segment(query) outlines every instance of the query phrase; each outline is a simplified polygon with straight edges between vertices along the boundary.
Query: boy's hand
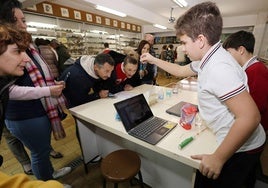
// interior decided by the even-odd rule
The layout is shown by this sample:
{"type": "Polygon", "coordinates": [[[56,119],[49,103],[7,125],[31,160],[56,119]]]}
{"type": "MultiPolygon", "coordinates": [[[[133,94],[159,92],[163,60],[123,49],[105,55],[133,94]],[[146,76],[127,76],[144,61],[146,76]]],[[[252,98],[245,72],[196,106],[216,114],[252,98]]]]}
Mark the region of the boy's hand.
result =
{"type": "Polygon", "coordinates": [[[208,155],[204,154],[202,155],[194,155],[190,157],[193,159],[200,160],[201,162],[199,168],[199,170],[202,174],[203,175],[209,178],[216,179],[219,177],[221,170],[223,166],[224,162],[223,162],[214,155],[208,155]]]}
{"type": "Polygon", "coordinates": [[[153,64],[154,60],[155,56],[154,58],[151,54],[147,53],[145,53],[141,55],[140,58],[141,63],[144,63],[142,64],[149,62],[147,63],[153,64]]]}

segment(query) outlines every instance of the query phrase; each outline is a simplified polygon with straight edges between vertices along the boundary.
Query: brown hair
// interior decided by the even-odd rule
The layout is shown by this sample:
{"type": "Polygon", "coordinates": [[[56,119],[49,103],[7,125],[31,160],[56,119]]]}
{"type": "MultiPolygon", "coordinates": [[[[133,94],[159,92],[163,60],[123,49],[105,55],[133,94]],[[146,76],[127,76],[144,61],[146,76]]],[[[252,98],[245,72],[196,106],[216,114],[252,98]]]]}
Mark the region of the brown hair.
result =
{"type": "Polygon", "coordinates": [[[31,35],[25,31],[18,30],[13,28],[8,24],[4,24],[0,23],[0,55],[1,55],[7,50],[7,46],[13,44],[17,44],[18,48],[22,51],[25,51],[29,45],[29,44],[32,40],[31,35]]]}
{"type": "Polygon", "coordinates": [[[185,34],[190,37],[194,42],[200,34],[204,35],[207,39],[209,44],[213,45],[219,41],[221,36],[222,28],[223,23],[221,14],[218,7],[217,7],[215,3],[211,2],[206,2],[195,5],[191,8],[180,17],[177,21],[175,27],[177,36],[181,36],[185,34]]]}
{"type": "Polygon", "coordinates": [[[138,63],[137,59],[136,59],[133,57],[128,55],[124,58],[124,62],[123,66],[126,66],[124,65],[129,64],[138,65],[138,63]]]}
{"type": "Polygon", "coordinates": [[[141,40],[138,46],[137,51],[137,52],[140,56],[143,48],[146,44],[148,44],[150,48],[151,46],[149,42],[145,40],[141,40]]]}

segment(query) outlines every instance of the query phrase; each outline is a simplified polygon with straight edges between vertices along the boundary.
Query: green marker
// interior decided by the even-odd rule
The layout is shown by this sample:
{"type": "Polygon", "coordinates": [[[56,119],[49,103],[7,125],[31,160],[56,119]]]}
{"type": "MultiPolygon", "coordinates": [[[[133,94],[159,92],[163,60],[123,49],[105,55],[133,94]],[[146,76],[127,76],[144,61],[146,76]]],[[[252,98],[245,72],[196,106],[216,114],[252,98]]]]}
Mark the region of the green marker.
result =
{"type": "Polygon", "coordinates": [[[187,145],[194,140],[194,138],[200,134],[201,132],[205,131],[207,127],[206,127],[201,130],[201,131],[197,133],[193,136],[187,138],[180,143],[178,147],[180,148],[178,149],[181,149],[185,147],[187,145]]]}
{"type": "Polygon", "coordinates": [[[187,145],[192,141],[193,141],[194,137],[190,136],[192,137],[187,138],[184,140],[179,144],[179,148],[181,149],[185,147],[187,145]]]}

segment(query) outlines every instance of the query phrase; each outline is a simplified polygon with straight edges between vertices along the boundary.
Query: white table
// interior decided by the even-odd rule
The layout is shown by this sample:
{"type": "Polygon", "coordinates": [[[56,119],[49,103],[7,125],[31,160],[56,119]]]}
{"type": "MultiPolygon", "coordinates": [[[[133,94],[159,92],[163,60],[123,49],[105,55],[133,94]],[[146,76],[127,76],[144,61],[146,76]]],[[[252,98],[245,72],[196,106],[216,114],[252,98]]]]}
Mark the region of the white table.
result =
{"type": "MultiPolygon", "coordinates": [[[[149,92],[154,93],[161,89],[165,91],[171,89],[157,86],[146,85],[142,85],[129,92],[121,92],[117,94],[117,98],[113,99],[109,98],[105,99],[101,99],[70,109],[71,114],[74,116],[78,130],[83,157],[85,165],[98,155],[104,157],[109,153],[120,148],[127,148],[139,153],[142,161],[141,170],[143,176],[144,182],[154,188],[164,188],[184,187],[182,188],[192,187],[193,176],[195,169],[199,167],[199,162],[190,158],[191,155],[196,154],[210,153],[214,152],[217,146],[216,140],[214,134],[207,129],[198,135],[192,142],[182,149],[178,148],[179,143],[186,138],[195,135],[200,129],[194,127],[190,130],[185,130],[179,125],[156,145],[152,145],[138,139],[127,134],[121,122],[115,119],[116,113],[113,103],[135,95],[141,93],[148,97],[149,92]]],[[[180,89],[178,94],[174,94],[170,97],[165,96],[165,100],[160,100],[151,106],[154,115],[171,121],[178,122],[180,117],[167,114],[165,110],[181,100],[197,104],[197,95],[195,91],[192,91],[180,89]]]]}

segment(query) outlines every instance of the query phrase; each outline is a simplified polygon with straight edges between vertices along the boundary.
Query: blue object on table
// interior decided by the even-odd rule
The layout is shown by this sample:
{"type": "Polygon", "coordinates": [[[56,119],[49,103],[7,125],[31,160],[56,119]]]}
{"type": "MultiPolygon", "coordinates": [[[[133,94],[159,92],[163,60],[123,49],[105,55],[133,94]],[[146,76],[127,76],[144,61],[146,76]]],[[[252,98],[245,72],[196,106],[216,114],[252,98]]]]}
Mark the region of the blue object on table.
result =
{"type": "Polygon", "coordinates": [[[116,120],[121,121],[121,119],[118,113],[116,113],[115,118],[116,120]]]}

